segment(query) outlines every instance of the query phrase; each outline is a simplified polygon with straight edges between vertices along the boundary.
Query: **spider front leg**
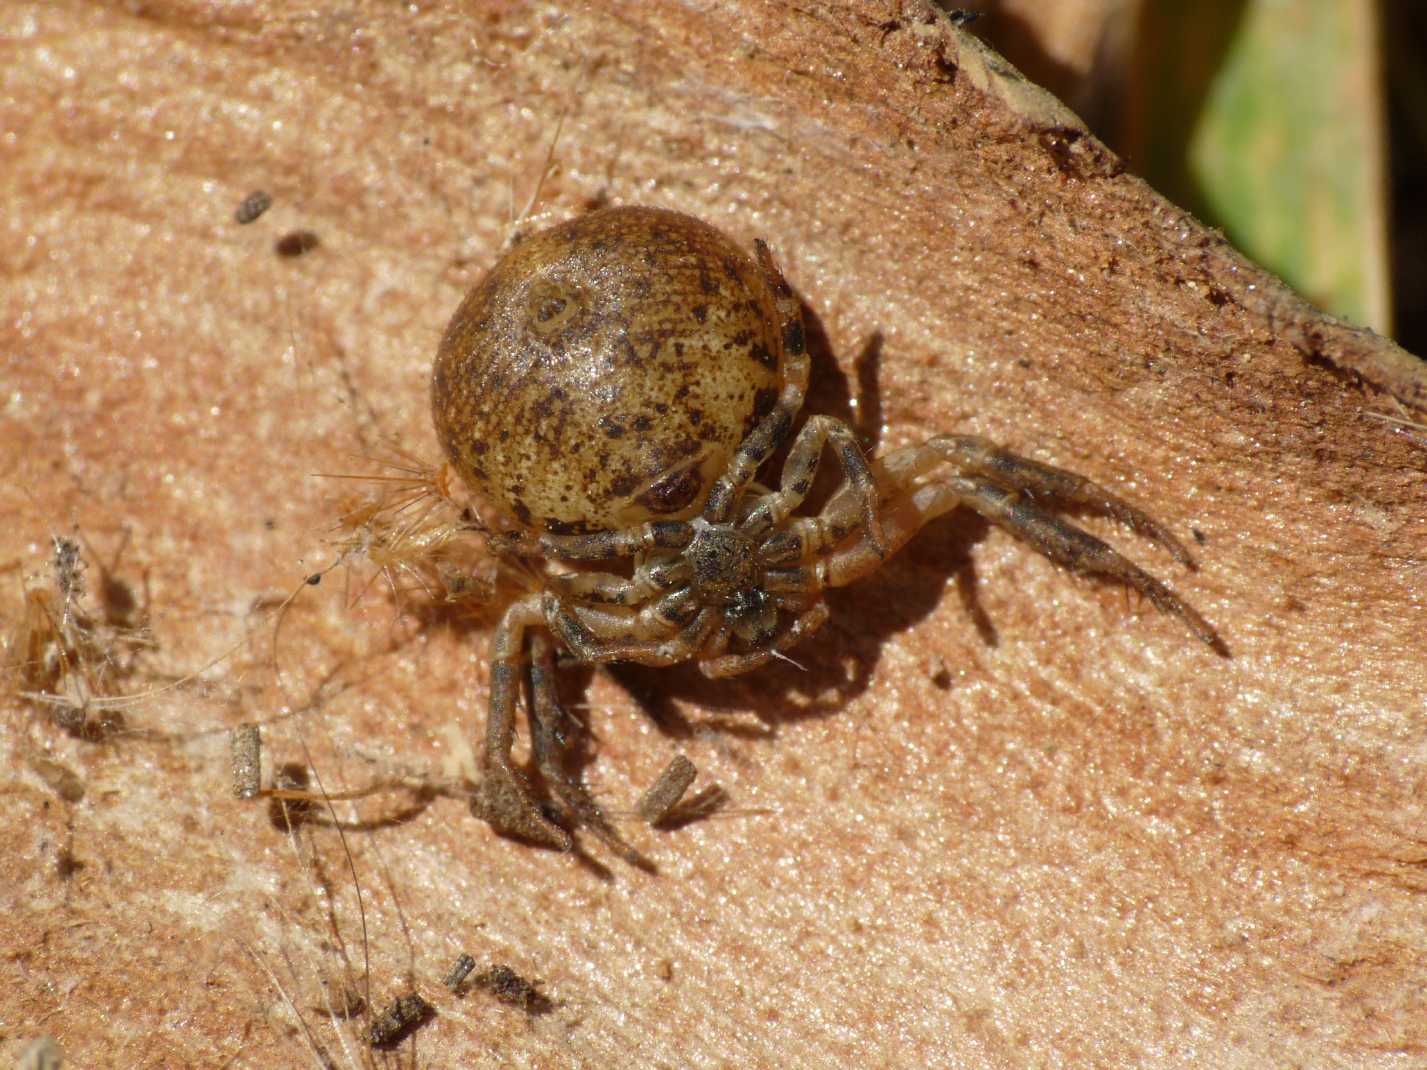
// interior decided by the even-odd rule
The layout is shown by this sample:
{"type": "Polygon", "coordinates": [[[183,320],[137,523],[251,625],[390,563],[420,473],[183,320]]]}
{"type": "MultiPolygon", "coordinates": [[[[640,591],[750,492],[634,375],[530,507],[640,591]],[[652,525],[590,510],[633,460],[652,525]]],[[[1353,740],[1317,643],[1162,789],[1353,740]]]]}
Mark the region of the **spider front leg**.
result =
{"type": "MultiPolygon", "coordinates": [[[[516,709],[520,690],[519,674],[525,663],[526,631],[545,625],[541,595],[532,595],[509,606],[494,636],[491,664],[490,697],[482,777],[474,804],[480,816],[497,830],[564,851],[571,850],[573,843],[567,831],[545,818],[527,782],[511,761],[516,709]]],[[[532,717],[532,738],[538,733],[532,717]]]]}

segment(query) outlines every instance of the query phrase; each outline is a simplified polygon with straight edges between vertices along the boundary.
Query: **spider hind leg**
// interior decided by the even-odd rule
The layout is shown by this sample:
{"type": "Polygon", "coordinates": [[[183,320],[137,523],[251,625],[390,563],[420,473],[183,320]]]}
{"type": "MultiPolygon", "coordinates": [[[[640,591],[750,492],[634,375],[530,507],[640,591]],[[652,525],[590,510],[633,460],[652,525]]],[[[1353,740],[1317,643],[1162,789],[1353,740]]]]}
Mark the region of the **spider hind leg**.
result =
{"type": "MultiPolygon", "coordinates": [[[[1228,649],[1211,625],[1168,586],[1140,568],[1108,544],[1051,511],[1055,505],[1076,506],[1110,517],[1164,546],[1179,561],[1192,569],[1192,559],[1179,541],[1154,519],[1086,478],[1020,456],[974,436],[938,436],[921,445],[898,450],[873,462],[874,474],[883,488],[882,519],[888,550],[896,551],[931,520],[961,505],[972,509],[1073,573],[1106,577],[1140,591],[1160,612],[1179,618],[1200,640],[1224,657],[1228,649]],[[948,463],[952,470],[946,475],[935,470],[948,463]]],[[[881,564],[882,555],[864,538],[832,548],[826,558],[826,586],[843,586],[867,575],[881,564]]],[[[818,528],[797,529],[804,545],[815,545],[818,529],[847,529],[857,506],[845,491],[831,499],[820,518],[818,528]]]]}

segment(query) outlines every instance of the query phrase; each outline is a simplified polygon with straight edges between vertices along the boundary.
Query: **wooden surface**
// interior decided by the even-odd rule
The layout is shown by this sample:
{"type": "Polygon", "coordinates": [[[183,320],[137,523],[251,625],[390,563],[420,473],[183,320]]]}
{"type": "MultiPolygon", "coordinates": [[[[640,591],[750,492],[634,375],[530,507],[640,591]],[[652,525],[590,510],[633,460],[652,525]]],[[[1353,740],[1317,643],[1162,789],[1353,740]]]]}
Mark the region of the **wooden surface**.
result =
{"type": "Polygon", "coordinates": [[[1325,321],[1066,126],[1073,121],[916,3],[465,5],[218,3],[44,3],[0,11],[1,346],[2,603],[16,620],[23,584],[49,584],[50,536],[84,533],[93,609],[102,561],[147,604],[156,648],[120,689],[138,694],[200,669],[198,680],[126,706],[126,730],[100,743],[74,739],[12,696],[0,732],[0,1055],[48,1032],[77,1066],[300,1066],[381,1063],[427,1066],[1405,1066],[1427,1053],[1424,843],[1424,435],[1372,415],[1423,416],[1427,376],[1389,342],[1325,321]],[[600,202],[666,204],[773,246],[818,327],[812,409],[851,415],[886,447],[968,429],[1105,481],[1196,542],[1202,570],[1189,574],[1133,535],[1086,521],[1173,584],[1220,629],[1233,655],[1220,659],[1121,589],[1070,579],[1004,535],[960,515],[937,524],[877,575],[833,599],[835,619],[793,665],[713,686],[686,670],[570,679],[596,734],[587,778],[611,806],[628,808],[673,753],[686,753],[733,801],[720,817],[664,834],[625,824],[660,873],[538,850],[496,837],[458,799],[377,795],[291,836],[230,792],[226,728],[260,719],[270,759],[313,765],[329,791],[399,772],[440,779],[469,773],[486,695],[483,628],[398,618],[378,582],[354,608],[361,567],[304,590],[276,632],[274,605],[330,560],[336,486],[313,473],[362,471],[384,437],[432,457],[425,379],[440,331],[530,198],[562,114],[556,165],[534,211],[553,221],[600,202]],[[379,1008],[414,983],[438,1012],[395,1056],[365,1051],[358,1020],[330,1023],[320,982],[348,979],[379,1008]],[[480,992],[451,996],[439,980],[460,950],[540,980],[553,1006],[533,1018],[480,992]],[[253,188],[273,194],[270,213],[242,228],[231,213],[253,188]],[[274,255],[274,241],[301,227],[321,244],[292,261],[274,255]],[[79,777],[82,799],[64,799],[48,759],[79,777]]]}

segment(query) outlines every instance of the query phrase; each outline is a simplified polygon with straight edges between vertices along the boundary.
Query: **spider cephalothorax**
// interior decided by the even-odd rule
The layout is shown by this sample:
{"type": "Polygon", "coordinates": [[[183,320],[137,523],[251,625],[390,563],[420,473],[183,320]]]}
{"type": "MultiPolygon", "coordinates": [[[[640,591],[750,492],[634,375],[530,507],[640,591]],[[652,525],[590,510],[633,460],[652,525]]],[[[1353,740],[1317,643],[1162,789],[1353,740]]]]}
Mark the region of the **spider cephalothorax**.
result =
{"type": "Polygon", "coordinates": [[[547,622],[567,649],[581,660],[596,662],[631,660],[649,664],[670,664],[696,657],[706,675],[724,676],[747,671],[788,649],[817,628],[826,619],[826,607],[797,568],[777,567],[769,558],[764,523],[747,519],[740,523],[715,522],[699,517],[687,522],[662,522],[659,532],[661,549],[643,553],[636,562],[633,582],[590,579],[588,573],[568,573],[551,577],[552,588],[542,603],[547,622]],[[642,605],[643,609],[620,611],[608,607],[642,605]],[[649,637],[660,637],[663,641],[650,645],[649,637]]]}
{"type": "Polygon", "coordinates": [[[529,237],[508,253],[468,295],[444,336],[433,371],[433,417],[445,451],[470,487],[512,521],[511,545],[567,567],[543,571],[542,587],[509,606],[495,635],[480,812],[496,828],[555,846],[570,847],[569,833],[545,813],[510,758],[518,693],[527,664],[532,754],[567,823],[587,826],[632,858],[580,782],[563,771],[566,717],[556,699],[553,676],[556,646],[579,660],[667,665],[694,659],[708,676],[727,676],[756,668],[814,634],[829,615],[823,592],[869,574],[933,518],[961,505],[971,508],[1073,571],[1103,575],[1132,586],[1218,649],[1211,627],[1169,588],[1052,510],[1067,505],[1100,512],[1163,544],[1182,564],[1191,560],[1177,540],[1148,516],[1081,476],[1023,458],[974,436],[941,436],[867,461],[848,425],[825,415],[810,416],[793,439],[779,479],[771,491],[753,482],[758,469],[790,438],[810,373],[799,305],[762,241],[754,261],[721,233],[691,217],[653,208],[601,210],[529,237]],[[814,515],[799,515],[824,450],[831,448],[843,472],[843,486],[814,515]]]}

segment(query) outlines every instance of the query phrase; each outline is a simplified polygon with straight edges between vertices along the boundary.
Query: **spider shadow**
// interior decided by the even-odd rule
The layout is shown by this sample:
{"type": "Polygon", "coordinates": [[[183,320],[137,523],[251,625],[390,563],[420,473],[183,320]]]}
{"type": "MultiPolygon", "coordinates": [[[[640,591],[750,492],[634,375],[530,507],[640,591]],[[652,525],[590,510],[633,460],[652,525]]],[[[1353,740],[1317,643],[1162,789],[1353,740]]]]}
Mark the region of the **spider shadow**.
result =
{"type": "MultiPolygon", "coordinates": [[[[820,413],[837,417],[851,426],[866,451],[875,455],[881,443],[883,419],[882,396],[879,381],[884,340],[881,331],[875,331],[866,338],[851,364],[855,385],[836,357],[820,320],[807,305],[803,304],[805,343],[810,360],[810,381],[803,408],[804,413],[820,413]]],[[[768,470],[777,471],[781,463],[776,455],[768,470]]],[[[836,465],[827,464],[820,472],[837,473],[836,465]]]]}
{"type": "Polygon", "coordinates": [[[312,793],[311,799],[287,799],[270,795],[267,799],[268,821],[275,830],[292,833],[302,826],[349,832],[371,832],[405,826],[422,816],[439,796],[449,793],[430,785],[406,789],[408,800],[405,804],[386,809],[376,815],[350,819],[338,818],[323,790],[316,789],[310,767],[298,762],[285,762],[275,772],[275,786],[312,793]]]}
{"type": "Polygon", "coordinates": [[[667,736],[684,740],[712,731],[745,738],[772,738],[781,724],[836,715],[868,689],[888,640],[915,627],[939,606],[951,584],[987,646],[999,643],[994,626],[976,598],[977,580],[969,549],[989,531],[989,524],[973,514],[957,513],[935,522],[879,570],[852,587],[828,591],[829,620],[818,633],[790,653],[792,661],[775,661],[745,675],[721,679],[707,679],[692,662],[661,669],[630,663],[613,663],[600,667],[667,736]],[[691,717],[689,707],[703,712],[691,717]],[[757,719],[751,725],[743,714],[757,719]]]}

